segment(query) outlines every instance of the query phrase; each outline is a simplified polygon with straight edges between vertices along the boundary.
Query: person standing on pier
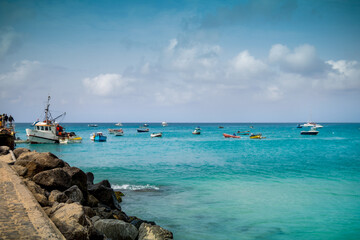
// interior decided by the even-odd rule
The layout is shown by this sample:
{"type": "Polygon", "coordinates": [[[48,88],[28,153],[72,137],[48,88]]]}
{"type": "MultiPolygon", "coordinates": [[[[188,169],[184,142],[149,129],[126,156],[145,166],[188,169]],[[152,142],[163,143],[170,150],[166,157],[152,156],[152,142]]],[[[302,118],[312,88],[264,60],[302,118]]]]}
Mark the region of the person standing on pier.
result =
{"type": "Polygon", "coordinates": [[[12,127],[12,122],[14,121],[14,117],[13,119],[12,115],[10,115],[8,121],[9,119],[10,127],[12,127]]]}

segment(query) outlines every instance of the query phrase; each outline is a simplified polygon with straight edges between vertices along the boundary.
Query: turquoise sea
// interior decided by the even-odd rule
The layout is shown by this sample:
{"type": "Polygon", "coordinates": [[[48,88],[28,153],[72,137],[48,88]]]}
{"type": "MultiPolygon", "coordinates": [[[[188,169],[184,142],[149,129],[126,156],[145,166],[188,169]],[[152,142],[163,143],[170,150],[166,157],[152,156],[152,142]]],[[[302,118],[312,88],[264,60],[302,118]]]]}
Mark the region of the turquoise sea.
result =
{"type": "MultiPolygon", "coordinates": [[[[122,208],[127,214],[154,221],[159,225],[172,231],[178,240],[269,239],[360,239],[360,124],[322,123],[323,127],[317,136],[302,136],[294,123],[171,123],[166,127],[162,127],[160,123],[149,123],[150,132],[163,132],[163,138],[150,138],[150,133],[136,133],[139,123],[123,123],[124,136],[116,137],[107,133],[107,128],[116,128],[113,123],[98,123],[99,127],[95,128],[88,127],[88,123],[63,123],[66,130],[75,132],[84,139],[81,144],[56,145],[49,144],[35,145],[21,144],[17,147],[27,147],[33,150],[52,152],[71,165],[95,173],[95,182],[107,178],[112,184],[113,188],[122,190],[125,194],[122,208]],[[267,139],[255,140],[245,136],[240,139],[225,139],[221,133],[232,133],[249,130],[255,133],[262,133],[267,139]],[[95,131],[103,131],[108,137],[108,142],[90,142],[90,134],[95,131]],[[192,135],[192,130],[199,125],[202,130],[201,135],[192,135]],[[225,127],[219,130],[220,125],[225,127]]],[[[19,138],[25,139],[25,128],[31,127],[29,123],[16,124],[19,138]]]]}

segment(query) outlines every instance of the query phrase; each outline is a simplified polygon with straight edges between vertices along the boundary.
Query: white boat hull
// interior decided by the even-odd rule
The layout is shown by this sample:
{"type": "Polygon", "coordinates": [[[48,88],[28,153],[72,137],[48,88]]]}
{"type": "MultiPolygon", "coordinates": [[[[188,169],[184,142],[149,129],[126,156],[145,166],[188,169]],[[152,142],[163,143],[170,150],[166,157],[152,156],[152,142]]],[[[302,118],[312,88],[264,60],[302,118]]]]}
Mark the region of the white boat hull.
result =
{"type": "Polygon", "coordinates": [[[55,135],[51,132],[46,132],[29,129],[26,129],[26,132],[28,140],[31,143],[59,143],[59,137],[55,135]]]}

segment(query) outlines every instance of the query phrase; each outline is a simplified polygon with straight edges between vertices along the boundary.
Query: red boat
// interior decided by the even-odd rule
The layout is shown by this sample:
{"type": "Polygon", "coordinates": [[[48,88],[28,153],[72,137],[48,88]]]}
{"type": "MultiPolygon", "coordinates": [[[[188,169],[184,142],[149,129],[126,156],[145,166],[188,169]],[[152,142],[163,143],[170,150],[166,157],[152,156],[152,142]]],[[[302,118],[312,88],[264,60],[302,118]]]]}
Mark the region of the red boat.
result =
{"type": "Polygon", "coordinates": [[[226,138],[242,138],[240,136],[232,135],[224,133],[223,132],[223,136],[226,138]]]}

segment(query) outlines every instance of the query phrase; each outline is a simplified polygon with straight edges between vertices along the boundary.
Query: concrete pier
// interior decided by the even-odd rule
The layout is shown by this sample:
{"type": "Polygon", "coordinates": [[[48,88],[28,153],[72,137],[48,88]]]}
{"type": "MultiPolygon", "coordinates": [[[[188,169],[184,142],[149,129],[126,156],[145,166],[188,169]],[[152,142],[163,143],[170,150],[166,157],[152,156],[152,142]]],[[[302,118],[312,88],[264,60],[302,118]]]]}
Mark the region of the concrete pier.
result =
{"type": "Polygon", "coordinates": [[[7,163],[12,162],[11,154],[0,156],[0,239],[65,239],[64,237],[54,224],[48,217],[43,210],[32,194],[24,184],[21,179],[10,167],[7,163]]]}

